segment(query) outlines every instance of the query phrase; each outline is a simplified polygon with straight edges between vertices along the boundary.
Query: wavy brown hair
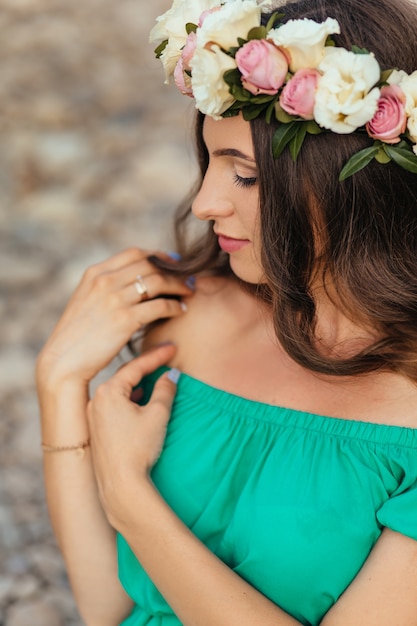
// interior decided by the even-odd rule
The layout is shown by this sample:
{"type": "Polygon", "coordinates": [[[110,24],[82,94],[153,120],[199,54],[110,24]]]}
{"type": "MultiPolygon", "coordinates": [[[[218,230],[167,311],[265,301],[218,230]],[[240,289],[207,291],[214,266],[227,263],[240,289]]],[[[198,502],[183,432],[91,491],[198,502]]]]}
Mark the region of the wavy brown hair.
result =
{"type": "MultiPolygon", "coordinates": [[[[360,374],[380,369],[399,372],[417,382],[417,176],[392,163],[381,165],[375,161],[343,182],[338,180],[341,170],[352,154],[373,143],[366,134],[340,135],[329,133],[307,137],[295,164],[287,150],[277,159],[273,158],[271,148],[273,135],[278,123],[268,124],[261,118],[250,122],[258,171],[263,266],[269,287],[262,292],[271,304],[277,337],[290,356],[303,366],[317,372],[343,376],[360,374]],[[316,345],[316,304],[312,287],[318,279],[333,286],[336,294],[335,304],[351,319],[363,321],[364,325],[375,330],[381,339],[349,358],[341,359],[326,355],[316,345]]],[[[374,53],[382,69],[396,68],[412,73],[417,67],[417,4],[410,0],[302,0],[278,4],[286,20],[306,17],[318,21],[331,17],[337,19],[341,27],[341,35],[333,35],[337,45],[350,49],[354,45],[366,48],[374,53]]],[[[221,252],[211,228],[200,238],[190,242],[186,234],[191,202],[187,202],[180,210],[176,219],[177,246],[182,258],[175,271],[181,274],[196,274],[209,271],[221,274],[230,273],[228,257],[221,252]]],[[[202,138],[203,115],[199,114],[196,123],[196,141],[201,177],[205,174],[208,164],[208,154],[202,138]]],[[[159,264],[161,268],[170,269],[172,265],[159,264]]]]}

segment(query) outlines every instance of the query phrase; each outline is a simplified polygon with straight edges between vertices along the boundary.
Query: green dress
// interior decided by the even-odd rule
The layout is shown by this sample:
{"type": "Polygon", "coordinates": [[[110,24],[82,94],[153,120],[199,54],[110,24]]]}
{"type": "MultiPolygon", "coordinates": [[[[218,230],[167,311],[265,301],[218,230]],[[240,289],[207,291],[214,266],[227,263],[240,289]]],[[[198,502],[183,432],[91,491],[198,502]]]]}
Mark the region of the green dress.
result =
{"type": "MultiPolygon", "coordinates": [[[[153,481],[168,504],[202,542],[239,575],[304,625],[318,625],[325,614],[355,577],[385,526],[417,540],[417,429],[389,426],[321,416],[252,401],[212,387],[183,373],[180,379],[163,452],[152,473],[153,481]]],[[[136,605],[122,626],[179,626],[179,621],[146,574],[121,535],[117,537],[120,581],[136,605]]],[[[143,382],[147,399],[155,380],[163,372],[162,368],[143,382]]]]}

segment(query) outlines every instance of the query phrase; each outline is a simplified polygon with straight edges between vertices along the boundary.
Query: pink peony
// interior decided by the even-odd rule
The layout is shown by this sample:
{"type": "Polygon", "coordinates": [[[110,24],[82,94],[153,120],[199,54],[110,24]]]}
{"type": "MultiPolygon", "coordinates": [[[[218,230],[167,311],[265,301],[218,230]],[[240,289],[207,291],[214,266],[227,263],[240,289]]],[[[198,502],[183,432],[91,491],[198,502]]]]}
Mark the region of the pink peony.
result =
{"type": "Polygon", "coordinates": [[[407,123],[407,118],[405,109],[406,97],[401,88],[396,84],[392,84],[381,88],[377,111],[371,121],[367,123],[366,128],[369,135],[374,139],[380,140],[385,143],[392,144],[401,142],[400,135],[405,132],[407,123]]]}
{"type": "Polygon", "coordinates": [[[193,92],[191,84],[191,78],[185,73],[184,68],[184,63],[182,57],[178,60],[174,72],[174,80],[176,85],[183,95],[187,95],[193,98],[193,92]]]}
{"type": "Polygon", "coordinates": [[[197,42],[196,41],[196,32],[191,32],[188,36],[184,47],[181,54],[183,62],[184,69],[190,71],[191,67],[190,66],[191,60],[194,54],[196,47],[197,42]]]}
{"type": "Polygon", "coordinates": [[[279,101],[280,105],[287,113],[301,117],[306,120],[310,120],[314,119],[314,110],[316,91],[318,82],[321,75],[319,71],[311,68],[298,70],[285,86],[281,94],[279,101]]]}
{"type": "Polygon", "coordinates": [[[262,94],[274,95],[283,84],[285,80],[288,70],[288,61],[286,55],[275,45],[265,40],[250,40],[237,51],[236,60],[237,66],[242,75],[242,83],[245,89],[255,95],[262,94]]]}

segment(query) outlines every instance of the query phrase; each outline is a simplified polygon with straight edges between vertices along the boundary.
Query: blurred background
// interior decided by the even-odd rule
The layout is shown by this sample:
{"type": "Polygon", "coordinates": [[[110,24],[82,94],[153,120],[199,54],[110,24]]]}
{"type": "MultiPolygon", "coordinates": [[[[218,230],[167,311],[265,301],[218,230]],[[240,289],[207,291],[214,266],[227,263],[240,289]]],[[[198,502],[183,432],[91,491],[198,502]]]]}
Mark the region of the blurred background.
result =
{"type": "Polygon", "coordinates": [[[190,127],[194,105],[165,84],[161,64],[155,60],[147,37],[156,17],[170,7],[169,0],[0,0],[0,485],[0,626],[81,626],[60,558],[50,528],[43,493],[38,410],[33,378],[36,355],[55,324],[69,296],[86,267],[130,245],[171,250],[170,228],[172,212],[195,178],[190,127]]]}

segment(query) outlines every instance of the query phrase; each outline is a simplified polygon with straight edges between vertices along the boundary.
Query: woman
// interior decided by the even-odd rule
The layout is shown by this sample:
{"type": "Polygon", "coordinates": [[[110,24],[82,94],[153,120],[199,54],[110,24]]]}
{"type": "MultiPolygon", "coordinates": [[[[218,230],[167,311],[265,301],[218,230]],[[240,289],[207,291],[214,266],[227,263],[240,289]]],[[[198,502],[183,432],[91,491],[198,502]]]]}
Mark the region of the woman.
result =
{"type": "MultiPolygon", "coordinates": [[[[417,622],[417,277],[417,188],[414,115],[417,111],[416,45],[417,6],[404,0],[302,0],[280,6],[280,14],[261,15],[255,0],[177,2],[158,22],[153,37],[162,40],[158,53],[183,92],[193,96],[200,111],[196,126],[202,181],[191,207],[196,218],[208,222],[207,236],[192,246],[179,241],[180,260],[130,249],[88,270],[39,358],[37,375],[42,416],[46,483],[51,517],[81,613],[88,626],[227,625],[415,626],[417,622]],[[139,328],[148,325],[143,355],[126,365],[88,400],[88,384],[139,328]],[[171,29],[181,21],[181,38],[171,29]],[[197,276],[193,290],[185,277],[197,276]]],[[[179,232],[189,213],[178,217],[179,232]]]]}

